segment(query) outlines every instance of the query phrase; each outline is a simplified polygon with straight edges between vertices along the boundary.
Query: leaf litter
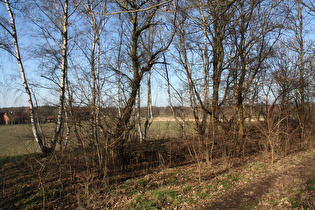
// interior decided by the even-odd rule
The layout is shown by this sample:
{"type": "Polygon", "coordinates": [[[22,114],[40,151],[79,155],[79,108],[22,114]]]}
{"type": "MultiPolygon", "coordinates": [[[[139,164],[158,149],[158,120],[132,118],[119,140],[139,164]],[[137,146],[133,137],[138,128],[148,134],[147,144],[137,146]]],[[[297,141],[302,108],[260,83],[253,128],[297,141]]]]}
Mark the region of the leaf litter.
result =
{"type": "Polygon", "coordinates": [[[125,181],[107,186],[98,186],[83,180],[83,176],[75,176],[73,181],[52,179],[42,185],[45,189],[46,194],[38,190],[40,185],[37,175],[31,176],[25,165],[24,169],[21,162],[18,168],[8,164],[3,165],[1,169],[2,179],[1,187],[3,191],[0,203],[0,208],[6,209],[12,206],[27,209],[43,206],[43,197],[47,200],[45,205],[52,208],[62,207],[71,209],[75,208],[82,209],[232,209],[269,209],[298,208],[315,209],[315,148],[278,158],[274,164],[270,164],[270,160],[261,155],[239,158],[224,158],[213,160],[212,166],[202,162],[200,169],[197,164],[189,164],[172,168],[167,168],[144,175],[137,178],[131,178],[125,181]],[[24,194],[16,189],[25,189],[30,189],[24,194]],[[23,182],[22,171],[26,175],[23,182]],[[59,191],[56,190],[56,185],[59,185],[59,191]],[[201,177],[201,182],[199,182],[199,173],[201,177]],[[17,178],[12,174],[18,174],[17,178]],[[20,181],[13,185],[16,180],[20,181]]]}

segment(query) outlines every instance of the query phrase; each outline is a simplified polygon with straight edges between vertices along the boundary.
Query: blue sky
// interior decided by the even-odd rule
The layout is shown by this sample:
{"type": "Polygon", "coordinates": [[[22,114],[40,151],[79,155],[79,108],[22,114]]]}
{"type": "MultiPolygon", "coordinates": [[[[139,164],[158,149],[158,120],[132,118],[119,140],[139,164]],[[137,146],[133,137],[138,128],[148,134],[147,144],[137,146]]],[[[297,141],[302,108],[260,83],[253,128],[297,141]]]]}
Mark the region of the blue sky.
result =
{"type": "MultiPolygon", "coordinates": [[[[57,103],[57,91],[53,95],[53,91],[42,88],[33,88],[32,84],[39,83],[43,83],[47,82],[41,76],[40,78],[39,60],[33,57],[29,52],[30,50],[34,50],[34,46],[38,45],[38,41],[33,31],[32,25],[31,27],[28,21],[19,16],[16,18],[16,22],[19,38],[19,42],[22,53],[22,57],[25,69],[26,76],[32,91],[36,91],[35,94],[40,105],[44,105],[53,103],[57,103]]],[[[0,82],[0,108],[7,107],[11,107],[28,106],[27,98],[25,92],[20,75],[18,65],[15,59],[8,53],[1,49],[0,50],[0,75],[1,73],[0,82]]],[[[153,91],[152,92],[153,105],[163,106],[167,106],[167,99],[165,89],[161,88],[162,79],[157,74],[152,80],[153,91]],[[153,79],[156,78],[156,81],[153,79]]],[[[1,16],[8,18],[7,12],[4,4],[0,4],[0,10],[1,16]]],[[[0,28],[1,37],[5,35],[4,30],[0,28]]]]}
{"type": "MultiPolygon", "coordinates": [[[[27,99],[22,83],[17,62],[14,58],[3,50],[1,48],[0,51],[0,108],[5,107],[28,106],[27,99]]],[[[18,17],[16,22],[19,31],[22,53],[26,74],[30,85],[39,82],[43,82],[43,78],[39,77],[38,60],[30,57],[33,57],[26,52],[33,48],[34,44],[38,41],[33,32],[32,28],[28,23],[28,22],[18,17]]],[[[152,95],[153,105],[160,106],[167,106],[168,104],[167,92],[164,79],[156,73],[152,77],[152,95]]],[[[52,94],[52,91],[36,87],[32,89],[36,94],[39,105],[44,105],[51,102],[57,102],[57,95],[52,94]]],[[[0,12],[1,16],[6,15],[7,12],[3,4],[0,4],[0,12]]],[[[311,29],[315,28],[311,26],[314,22],[314,18],[311,18],[311,20],[307,26],[311,29]]],[[[309,36],[310,39],[314,40],[313,31],[310,31],[309,36]]],[[[4,33],[3,29],[0,29],[0,38],[4,33]]],[[[177,81],[174,76],[172,81],[177,81]]],[[[160,71],[158,68],[153,71],[160,71]]],[[[143,90],[141,94],[145,94],[143,90]]],[[[144,81],[143,85],[145,85],[144,81]]]]}

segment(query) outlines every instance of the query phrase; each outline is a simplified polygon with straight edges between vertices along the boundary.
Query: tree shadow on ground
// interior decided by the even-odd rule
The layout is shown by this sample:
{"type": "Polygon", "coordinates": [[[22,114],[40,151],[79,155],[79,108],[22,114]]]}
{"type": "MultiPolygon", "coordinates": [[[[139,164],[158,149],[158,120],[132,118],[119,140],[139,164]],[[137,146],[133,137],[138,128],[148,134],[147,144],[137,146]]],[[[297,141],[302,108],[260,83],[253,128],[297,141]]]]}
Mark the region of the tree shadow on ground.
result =
{"type": "Polygon", "coordinates": [[[252,184],[245,188],[240,189],[232,193],[225,196],[219,201],[214,203],[210,206],[205,208],[206,209],[232,209],[237,208],[246,203],[253,205],[256,202],[266,193],[267,193],[269,188],[274,184],[276,180],[276,176],[269,176],[256,183],[252,184]]]}
{"type": "Polygon", "coordinates": [[[224,196],[217,202],[213,203],[204,209],[248,209],[254,206],[259,203],[259,199],[264,195],[268,193],[270,189],[274,187],[277,181],[284,175],[289,176],[296,178],[301,178],[307,182],[312,177],[314,178],[315,174],[314,170],[315,166],[315,158],[302,162],[299,166],[294,168],[294,170],[291,169],[281,173],[278,173],[261,178],[259,181],[237,190],[231,193],[229,193],[224,196]]]}

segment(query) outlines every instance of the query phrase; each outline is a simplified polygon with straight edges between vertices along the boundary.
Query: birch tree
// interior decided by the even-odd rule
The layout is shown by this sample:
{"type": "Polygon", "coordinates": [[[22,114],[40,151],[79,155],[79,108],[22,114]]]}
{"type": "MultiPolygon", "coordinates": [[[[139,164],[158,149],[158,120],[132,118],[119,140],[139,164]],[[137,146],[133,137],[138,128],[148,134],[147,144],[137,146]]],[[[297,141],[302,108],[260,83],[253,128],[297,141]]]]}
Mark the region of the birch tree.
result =
{"type": "Polygon", "coordinates": [[[63,126],[65,103],[66,84],[68,71],[68,63],[69,49],[68,45],[69,39],[69,33],[68,29],[69,25],[69,20],[76,10],[78,5],[74,3],[71,11],[69,11],[69,1],[67,0],[62,1],[58,2],[50,1],[40,1],[33,0],[34,7],[28,10],[29,12],[28,14],[33,22],[37,27],[46,42],[47,48],[43,47],[41,49],[48,57],[52,57],[55,62],[53,70],[49,68],[45,70],[52,72],[51,77],[43,76],[43,77],[55,82],[58,86],[57,87],[59,93],[58,106],[57,122],[54,131],[53,135],[50,141],[51,146],[50,150],[54,151],[63,126]],[[53,77],[60,68],[59,82],[53,77]]]}
{"type": "Polygon", "coordinates": [[[30,110],[30,120],[31,122],[33,135],[35,140],[38,144],[40,148],[41,151],[45,153],[49,151],[49,150],[44,144],[44,143],[40,137],[38,131],[37,125],[35,119],[35,115],[34,104],[32,94],[29,87],[25,72],[23,58],[21,57],[19,41],[19,36],[17,32],[17,30],[15,14],[13,11],[11,3],[9,0],[5,0],[4,2],[9,16],[9,20],[8,20],[4,17],[0,16],[0,25],[5,31],[9,39],[13,41],[14,48],[12,49],[10,42],[10,41],[5,38],[0,43],[0,48],[4,49],[6,51],[13,56],[16,60],[18,64],[22,81],[28,100],[28,102],[30,110]],[[9,42],[4,42],[7,41],[9,42]]]}
{"type": "MultiPolygon", "coordinates": [[[[78,46],[88,61],[90,71],[90,75],[91,81],[89,84],[90,88],[83,88],[82,91],[87,91],[91,90],[91,94],[90,93],[86,93],[88,104],[90,108],[91,116],[91,144],[98,143],[100,119],[101,95],[101,88],[103,81],[100,80],[101,72],[101,49],[102,51],[101,40],[102,36],[108,17],[106,17],[107,7],[107,2],[105,1],[101,2],[97,0],[90,0],[81,4],[82,14],[85,19],[87,24],[90,29],[87,29],[87,31],[92,31],[80,39],[88,39],[90,42],[89,47],[86,47],[86,45],[78,46]],[[89,98],[90,94],[93,98],[89,98]]],[[[83,44],[88,40],[82,40],[83,44]]],[[[77,44],[80,45],[80,43],[77,44]]]]}

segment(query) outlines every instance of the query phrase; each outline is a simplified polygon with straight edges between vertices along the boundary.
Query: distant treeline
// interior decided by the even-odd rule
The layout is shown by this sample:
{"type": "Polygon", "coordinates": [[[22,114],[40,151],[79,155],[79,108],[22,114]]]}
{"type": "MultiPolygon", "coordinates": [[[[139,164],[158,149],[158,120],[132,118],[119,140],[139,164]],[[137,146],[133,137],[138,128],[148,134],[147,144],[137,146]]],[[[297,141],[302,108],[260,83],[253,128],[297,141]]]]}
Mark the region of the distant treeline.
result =
{"type": "Polygon", "coordinates": [[[4,108],[0,109],[0,124],[5,124],[5,118],[4,120],[5,112],[9,120],[9,124],[19,124],[28,123],[30,122],[29,109],[30,108],[21,107],[17,107],[19,108],[4,108]]]}
{"type": "MultiPolygon", "coordinates": [[[[13,107],[9,108],[0,108],[0,124],[5,124],[4,116],[5,112],[10,119],[10,124],[19,124],[30,123],[30,112],[28,107],[13,107]]],[[[173,106],[174,114],[171,107],[167,106],[163,107],[153,106],[153,117],[163,116],[167,116],[172,117],[175,113],[177,117],[186,117],[193,116],[193,112],[190,107],[173,106]]],[[[41,123],[55,122],[57,117],[58,112],[58,108],[53,106],[42,106],[36,108],[36,120],[41,123]]],[[[92,110],[86,106],[84,107],[73,107],[73,118],[77,121],[85,121],[90,120],[92,110]]],[[[245,118],[250,118],[254,116],[259,118],[261,114],[266,107],[262,105],[257,105],[253,107],[245,106],[245,118]]],[[[232,106],[224,106],[226,107],[221,107],[221,111],[219,115],[221,120],[227,120],[231,117],[233,110],[232,106]]],[[[118,107],[107,107],[105,108],[101,108],[100,113],[104,116],[117,116],[119,111],[118,107]]],[[[146,117],[147,113],[147,107],[141,107],[140,109],[141,117],[146,117]]]]}
{"type": "MultiPolygon", "coordinates": [[[[21,124],[30,123],[30,112],[28,107],[12,107],[10,108],[0,108],[0,124],[5,124],[4,117],[5,112],[10,120],[10,124],[21,124]]],[[[36,116],[36,120],[40,122],[40,123],[55,122],[58,112],[58,108],[53,106],[42,106],[36,108],[36,116]]],[[[75,120],[89,120],[91,111],[89,107],[73,107],[74,117],[75,120]]],[[[162,107],[153,106],[153,114],[156,118],[156,116],[172,116],[172,110],[170,106],[162,107]]],[[[119,111],[117,107],[109,107],[105,108],[101,108],[101,113],[106,115],[109,114],[117,114],[119,111]]],[[[175,111],[179,114],[181,113],[185,113],[185,115],[190,115],[192,110],[188,107],[174,107],[175,111]]],[[[145,117],[146,113],[147,107],[141,107],[141,112],[145,117]]]]}

